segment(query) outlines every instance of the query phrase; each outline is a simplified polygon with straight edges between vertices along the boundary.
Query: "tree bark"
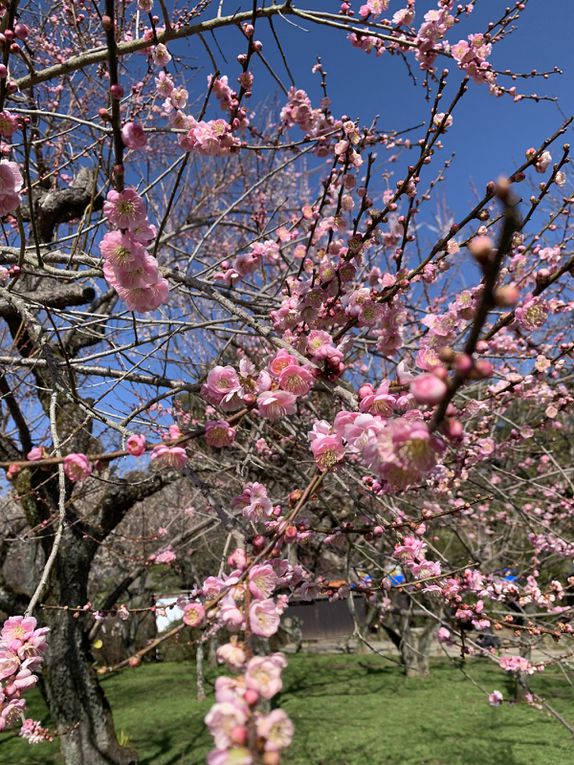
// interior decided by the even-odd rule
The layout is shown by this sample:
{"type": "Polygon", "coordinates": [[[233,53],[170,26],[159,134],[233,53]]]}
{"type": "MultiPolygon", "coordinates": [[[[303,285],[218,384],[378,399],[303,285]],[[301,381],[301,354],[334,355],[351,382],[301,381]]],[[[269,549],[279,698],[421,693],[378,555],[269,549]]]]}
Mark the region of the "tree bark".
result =
{"type": "MultiPolygon", "coordinates": [[[[44,666],[45,691],[50,711],[59,734],[62,754],[66,765],[136,765],[138,758],[135,752],[119,744],[116,736],[110,707],[93,668],[93,660],[83,616],[75,617],[73,610],[58,609],[45,609],[46,622],[50,629],[47,653],[44,666]]],[[[71,534],[68,529],[53,578],[50,602],[72,608],[87,602],[87,585],[93,551],[71,534]]]]}

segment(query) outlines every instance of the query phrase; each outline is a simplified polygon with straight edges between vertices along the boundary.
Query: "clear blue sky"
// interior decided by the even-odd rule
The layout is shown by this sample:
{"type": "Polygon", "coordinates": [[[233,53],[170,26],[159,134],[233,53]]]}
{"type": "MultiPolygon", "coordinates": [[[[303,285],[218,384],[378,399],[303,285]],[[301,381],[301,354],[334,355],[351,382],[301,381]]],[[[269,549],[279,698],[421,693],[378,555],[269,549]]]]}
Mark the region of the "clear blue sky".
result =
{"type": "MultiPolygon", "coordinates": [[[[562,76],[553,75],[549,79],[519,80],[515,83],[521,92],[558,96],[559,104],[527,101],[515,104],[510,97],[497,98],[490,95],[486,87],[474,84],[458,109],[446,142],[448,151],[457,154],[448,178],[440,192],[455,215],[465,212],[474,198],[473,187],[483,188],[488,180],[510,170],[523,161],[525,148],[537,145],[557,128],[566,116],[574,113],[574,0],[530,0],[516,32],[496,46],[491,60],[495,68],[525,72],[552,70],[556,65],[565,71],[562,76]]],[[[345,40],[345,32],[295,20],[309,32],[302,31],[286,21],[276,17],[274,23],[282,42],[297,85],[307,89],[317,106],[321,95],[318,78],[310,73],[318,54],[327,70],[333,111],[337,116],[344,113],[365,123],[380,114],[380,124],[386,129],[401,129],[420,122],[428,113],[423,89],[413,85],[401,60],[385,53],[379,59],[355,49],[345,40]]],[[[448,39],[454,42],[470,33],[485,30],[488,22],[499,18],[507,4],[503,0],[479,0],[472,16],[451,30],[448,39]]],[[[222,30],[216,34],[219,45],[227,58],[227,65],[212,44],[222,74],[228,74],[232,84],[238,71],[235,55],[245,47],[237,30],[222,30]]],[[[256,78],[252,106],[277,94],[280,102],[284,101],[276,84],[261,65],[253,67],[256,78]]],[[[191,79],[199,90],[211,68],[197,40],[186,46],[186,58],[195,56],[199,69],[191,79]]],[[[264,53],[273,63],[285,83],[287,79],[267,24],[262,22],[255,36],[264,42],[264,53]]],[[[295,0],[296,7],[317,9],[336,13],[339,7],[337,0],[295,0]]],[[[417,24],[428,9],[436,8],[436,0],[417,0],[417,24]]],[[[453,94],[462,75],[452,63],[448,94],[453,94]]],[[[224,12],[251,8],[251,2],[235,3],[225,0],[224,12]]],[[[401,0],[391,0],[388,15],[405,5],[401,0]]],[[[411,58],[413,72],[422,80],[416,61],[411,58]]],[[[573,141],[571,131],[565,140],[573,141]]],[[[502,80],[510,86],[509,77],[502,80]]]]}

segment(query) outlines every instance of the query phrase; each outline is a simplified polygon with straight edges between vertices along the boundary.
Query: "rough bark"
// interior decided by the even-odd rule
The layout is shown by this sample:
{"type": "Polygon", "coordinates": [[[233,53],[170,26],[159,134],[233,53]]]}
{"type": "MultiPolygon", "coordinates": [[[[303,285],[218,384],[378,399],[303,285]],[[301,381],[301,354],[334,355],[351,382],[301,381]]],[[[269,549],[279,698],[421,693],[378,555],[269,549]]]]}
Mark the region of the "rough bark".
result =
{"type": "MultiPolygon", "coordinates": [[[[45,610],[46,621],[51,631],[44,672],[45,691],[51,714],[60,737],[61,749],[66,765],[134,765],[138,762],[137,753],[118,744],[110,707],[92,666],[93,661],[82,615],[76,618],[73,611],[58,609],[45,610]]],[[[51,602],[72,608],[87,601],[87,588],[89,571],[94,551],[87,545],[83,544],[68,530],[66,534],[57,566],[52,579],[51,602]]]]}

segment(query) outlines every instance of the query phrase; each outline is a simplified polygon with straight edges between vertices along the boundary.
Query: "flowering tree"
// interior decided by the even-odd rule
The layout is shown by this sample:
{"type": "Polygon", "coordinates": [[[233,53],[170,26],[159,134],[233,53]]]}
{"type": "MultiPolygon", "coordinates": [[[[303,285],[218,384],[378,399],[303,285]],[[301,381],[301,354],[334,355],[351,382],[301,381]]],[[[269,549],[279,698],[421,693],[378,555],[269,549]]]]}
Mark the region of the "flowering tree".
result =
{"type": "MultiPolygon", "coordinates": [[[[199,535],[216,528],[227,534],[222,560],[195,587],[176,632],[193,628],[200,644],[218,635],[218,659],[229,671],[216,682],[216,701],[205,721],[215,740],[209,765],[278,764],[294,733],[291,721],[269,703],[281,688],[285,657],[264,652],[265,639],[275,635],[291,595],[363,596],[401,647],[406,671],[411,671],[433,631],[465,655],[482,649],[475,630],[505,633],[500,672],[512,672],[526,699],[554,710],[528,688],[528,674],[545,669],[527,653],[546,634],[568,649],[573,627],[565,598],[572,583],[572,481],[566,430],[571,423],[571,227],[564,123],[492,180],[461,219],[444,221],[432,206],[435,190],[449,181],[448,134],[470,87],[516,101],[542,97],[516,88],[527,77],[492,65],[495,47],[520,20],[528,2],[501,9],[485,29],[458,33],[473,20],[474,4],[369,1],[359,7],[346,2],[328,11],[287,1],[226,12],[225,3],[120,2],[43,4],[1,0],[0,165],[2,367],[0,457],[11,486],[3,515],[2,565],[21,544],[31,549],[28,588],[0,579],[0,606],[8,615],[0,642],[0,728],[18,724],[31,743],[58,734],[66,763],[130,763],[138,757],[116,741],[110,709],[93,671],[90,642],[107,612],[129,616],[129,585],[155,564],[172,564],[199,535]],[[429,110],[409,132],[384,131],[331,110],[328,74],[317,60],[311,95],[294,83],[281,33],[284,24],[327,30],[352,53],[401,58],[423,72],[429,110]],[[160,512],[142,536],[151,546],[94,605],[89,570],[108,556],[126,556],[126,530],[141,502],[163,509],[168,491],[181,500],[178,514],[160,512]],[[24,715],[26,689],[33,685],[42,659],[45,693],[56,728],[49,733],[24,715]],[[188,70],[189,42],[202,46],[211,71],[200,87],[188,70]],[[257,90],[257,77],[265,70],[282,92],[276,109],[257,90]],[[412,653],[413,617],[426,619],[424,639],[412,653]],[[227,35],[225,57],[215,34],[227,35]]],[[[483,689],[493,705],[505,701],[497,689],[483,689]]],[[[126,662],[135,667],[156,640],[126,662]]]]}

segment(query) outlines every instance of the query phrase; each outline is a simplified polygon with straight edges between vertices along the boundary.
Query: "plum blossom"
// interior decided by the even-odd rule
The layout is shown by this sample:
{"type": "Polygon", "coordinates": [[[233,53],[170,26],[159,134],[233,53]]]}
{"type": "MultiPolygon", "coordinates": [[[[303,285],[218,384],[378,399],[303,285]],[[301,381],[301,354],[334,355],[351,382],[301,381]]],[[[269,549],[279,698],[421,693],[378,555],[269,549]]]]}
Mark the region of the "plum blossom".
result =
{"type": "Polygon", "coordinates": [[[153,311],[166,302],[169,294],[169,285],[166,279],[160,278],[155,283],[146,286],[130,288],[120,287],[117,288],[118,295],[122,298],[130,310],[143,313],[153,311]]]}
{"type": "Polygon", "coordinates": [[[249,624],[254,634],[260,637],[270,637],[277,631],[280,621],[280,617],[275,602],[271,599],[255,601],[250,607],[249,612],[249,624]]]}
{"type": "Polygon", "coordinates": [[[282,370],[279,376],[278,383],[281,389],[289,392],[297,396],[302,396],[307,394],[313,385],[314,375],[309,369],[298,364],[290,364],[282,370]]]}
{"type": "Polygon", "coordinates": [[[239,146],[239,140],[233,136],[229,125],[225,120],[197,121],[190,116],[188,120],[189,128],[187,134],[181,137],[179,142],[184,151],[195,152],[208,156],[219,156],[228,154],[239,146]]]}
{"type": "Polygon", "coordinates": [[[228,446],[234,442],[236,435],[236,429],[232,427],[224,420],[218,420],[216,421],[208,421],[205,425],[205,439],[207,444],[216,448],[220,448],[228,446]]]}
{"type": "Polygon", "coordinates": [[[499,666],[504,670],[508,672],[523,672],[528,674],[532,674],[535,672],[535,668],[526,658],[519,656],[508,656],[506,657],[501,657],[499,661],[499,666]]]}
{"type": "Polygon", "coordinates": [[[262,657],[257,656],[250,659],[247,665],[245,673],[245,681],[246,687],[255,690],[263,698],[270,699],[280,691],[282,687],[281,672],[286,664],[285,660],[281,654],[273,654],[272,656],[262,657]]]}
{"type": "MultiPolygon", "coordinates": [[[[22,718],[26,705],[25,699],[21,698],[22,693],[36,684],[38,679],[36,674],[42,663],[42,658],[47,646],[46,641],[48,628],[37,628],[36,618],[21,616],[12,616],[5,621],[0,632],[0,731],[14,725],[22,718]]],[[[23,735],[30,733],[31,724],[29,723],[23,735]]]]}
{"type": "Polygon", "coordinates": [[[176,554],[171,544],[166,546],[157,552],[149,556],[149,561],[157,565],[164,564],[170,564],[176,560],[176,554]]]}
{"type": "Polygon", "coordinates": [[[0,218],[16,210],[20,204],[21,199],[20,195],[23,185],[23,179],[17,164],[11,161],[0,161],[0,218]]]}
{"type": "Polygon", "coordinates": [[[185,605],[183,611],[183,622],[188,626],[193,628],[201,625],[205,619],[205,608],[200,602],[196,601],[197,602],[192,602],[185,605]]]}
{"type": "Polygon", "coordinates": [[[126,147],[137,150],[145,147],[147,143],[147,136],[142,126],[135,122],[126,122],[121,129],[121,134],[122,140],[126,147]]]}
{"type": "Polygon", "coordinates": [[[45,741],[53,741],[53,736],[48,729],[42,726],[40,722],[27,717],[23,722],[19,734],[23,738],[33,745],[41,743],[45,741]]]}
{"type": "Polygon", "coordinates": [[[0,136],[10,139],[13,134],[18,128],[18,118],[7,110],[3,111],[0,111],[0,136]]]}
{"type": "Polygon", "coordinates": [[[79,482],[85,480],[92,472],[92,466],[86,455],[79,453],[73,453],[68,455],[64,459],[64,471],[68,479],[75,482],[79,482]]]}
{"type": "Polygon", "coordinates": [[[313,425],[313,430],[308,433],[308,437],[311,443],[311,450],[315,459],[318,468],[324,472],[330,469],[345,457],[345,449],[340,435],[333,433],[329,424],[324,421],[318,421],[313,425]]]}
{"type": "Polygon", "coordinates": [[[488,699],[490,706],[500,706],[503,701],[503,694],[498,690],[494,690],[489,694],[488,699]]]}
{"type": "Polygon", "coordinates": [[[108,192],[103,210],[110,223],[120,229],[129,229],[145,220],[146,216],[145,204],[142,198],[134,188],[128,188],[121,192],[112,189],[108,192]]]}
{"type": "Polygon", "coordinates": [[[220,663],[224,663],[232,669],[239,670],[243,668],[247,660],[247,655],[242,645],[236,640],[238,639],[232,637],[231,641],[218,647],[216,654],[217,658],[220,663]]]}
{"type": "Polygon", "coordinates": [[[257,564],[252,567],[249,573],[249,590],[255,599],[264,599],[269,598],[276,586],[278,581],[277,576],[272,566],[268,564],[257,564]]]}
{"type": "Polygon", "coordinates": [[[210,710],[205,718],[205,722],[211,733],[214,738],[215,744],[218,748],[223,749],[229,746],[233,743],[231,735],[235,727],[244,725],[247,720],[247,705],[236,700],[216,703],[210,710]]]}
{"type": "Polygon", "coordinates": [[[484,36],[480,34],[470,34],[467,40],[462,40],[451,47],[451,52],[453,57],[457,62],[459,66],[463,69],[478,83],[487,82],[493,82],[494,76],[491,70],[491,66],[487,59],[492,50],[492,45],[486,42],[484,36]]]}
{"type": "Polygon", "coordinates": [[[258,482],[253,482],[245,485],[242,494],[234,498],[232,506],[241,508],[244,516],[253,521],[259,521],[264,519],[271,515],[273,507],[272,503],[268,496],[266,487],[258,482]]]}
{"type": "Polygon", "coordinates": [[[291,415],[296,413],[296,403],[297,399],[296,395],[288,391],[282,390],[277,390],[273,391],[265,391],[259,394],[257,399],[258,411],[261,416],[272,421],[278,420],[286,416],[291,415]]]}
{"type": "Polygon", "coordinates": [[[169,446],[161,444],[154,447],[151,454],[151,460],[157,463],[158,465],[179,470],[183,469],[187,463],[187,454],[184,448],[177,446],[169,446]]]}
{"type": "Polygon", "coordinates": [[[141,456],[145,453],[146,449],[146,439],[144,435],[138,434],[134,434],[129,436],[126,442],[126,448],[129,453],[133,456],[137,457],[141,456]]]}
{"type": "Polygon", "coordinates": [[[446,383],[434,374],[425,374],[417,377],[410,383],[410,391],[418,403],[432,405],[438,404],[443,399],[447,392],[447,387],[446,383]]]}
{"type": "Polygon", "coordinates": [[[289,746],[292,740],[294,732],[294,728],[293,724],[285,712],[280,709],[275,709],[268,714],[257,719],[257,733],[261,738],[265,739],[265,751],[279,751],[289,746]]]}
{"type": "Polygon", "coordinates": [[[428,426],[420,420],[403,417],[389,421],[378,431],[375,437],[368,440],[362,452],[362,457],[366,465],[383,479],[390,488],[403,489],[419,480],[436,465],[437,457],[444,449],[443,443],[429,432],[428,426]]]}
{"type": "Polygon", "coordinates": [[[209,403],[220,406],[225,411],[231,411],[240,407],[243,391],[239,377],[234,367],[217,365],[209,371],[206,381],[202,386],[201,390],[201,394],[209,403]]]}
{"type": "Polygon", "coordinates": [[[533,331],[542,327],[547,319],[548,311],[546,304],[541,298],[535,297],[529,299],[523,304],[515,309],[515,317],[519,325],[527,331],[533,331]]]}

